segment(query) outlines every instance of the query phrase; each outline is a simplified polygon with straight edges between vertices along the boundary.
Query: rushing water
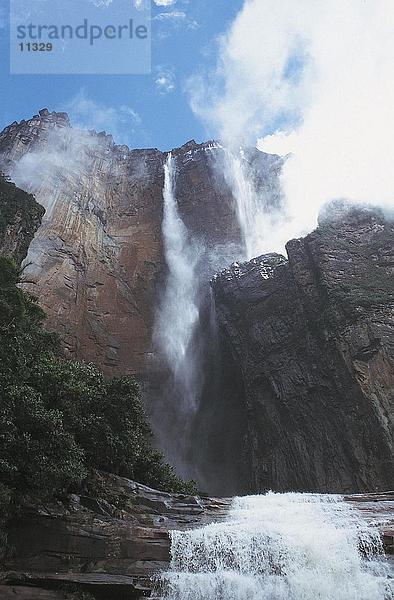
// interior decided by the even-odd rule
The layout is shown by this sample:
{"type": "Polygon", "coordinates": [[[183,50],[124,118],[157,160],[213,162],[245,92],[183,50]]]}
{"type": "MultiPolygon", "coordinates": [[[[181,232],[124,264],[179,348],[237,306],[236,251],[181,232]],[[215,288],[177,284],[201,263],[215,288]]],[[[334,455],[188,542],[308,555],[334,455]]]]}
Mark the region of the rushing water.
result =
{"type": "Polygon", "coordinates": [[[242,148],[238,153],[231,151],[225,151],[223,170],[226,180],[234,196],[237,220],[239,225],[242,238],[244,255],[237,258],[247,260],[264,253],[283,249],[281,236],[277,229],[276,219],[278,214],[277,207],[272,205],[273,197],[261,186],[257,187],[253,171],[248,163],[242,148]]]}
{"type": "Polygon", "coordinates": [[[163,598],[177,600],[393,600],[394,588],[390,589],[390,582],[379,534],[376,529],[369,527],[354,508],[336,496],[300,494],[295,493],[281,494],[270,493],[266,495],[237,498],[233,501],[228,519],[197,529],[172,533],[172,560],[170,570],[162,576],[163,598]]]}
{"type": "MultiPolygon", "coordinates": [[[[220,368],[217,358],[217,333],[211,291],[209,283],[211,277],[242,254],[242,249],[238,242],[216,244],[212,243],[210,230],[202,231],[189,230],[182,219],[177,191],[178,166],[176,157],[169,153],[164,168],[162,236],[166,266],[165,281],[159,296],[154,329],[154,343],[162,375],[162,381],[151,398],[149,410],[157,444],[182,477],[195,479],[205,489],[217,491],[222,484],[217,481],[215,464],[211,470],[211,446],[204,441],[209,434],[210,408],[207,403],[202,408],[202,400],[216,394],[220,368]],[[212,483],[211,471],[216,474],[212,483]]],[[[221,461],[221,473],[227,474],[225,461],[221,461]]]]}
{"type": "Polygon", "coordinates": [[[190,428],[198,407],[201,390],[201,376],[200,355],[196,347],[196,335],[200,318],[200,287],[198,270],[202,249],[191,237],[180,215],[176,194],[177,171],[175,158],[169,153],[164,168],[163,213],[162,232],[167,271],[164,289],[160,295],[160,301],[155,319],[154,340],[160,358],[163,362],[168,376],[161,384],[155,404],[151,409],[151,417],[158,445],[168,459],[185,479],[195,476],[189,464],[189,457],[191,438],[190,428]]]}
{"type": "Polygon", "coordinates": [[[156,341],[173,377],[174,388],[178,390],[183,406],[179,406],[179,411],[189,412],[194,410],[196,402],[195,395],[196,386],[194,365],[191,359],[192,350],[190,346],[196,326],[199,320],[198,287],[196,283],[196,269],[199,258],[199,249],[189,238],[188,231],[179,214],[175,191],[176,187],[176,167],[174,157],[169,153],[165,166],[165,178],[163,194],[164,204],[164,211],[162,229],[165,255],[168,272],[164,296],[158,314],[155,331],[156,341]]]}

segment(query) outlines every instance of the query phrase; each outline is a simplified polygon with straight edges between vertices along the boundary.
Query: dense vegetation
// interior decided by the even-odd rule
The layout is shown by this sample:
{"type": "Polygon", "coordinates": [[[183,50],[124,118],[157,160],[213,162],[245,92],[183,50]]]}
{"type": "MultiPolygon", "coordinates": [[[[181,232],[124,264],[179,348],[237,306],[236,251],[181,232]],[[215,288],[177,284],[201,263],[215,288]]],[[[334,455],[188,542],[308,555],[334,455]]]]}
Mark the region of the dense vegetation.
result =
{"type": "Polygon", "coordinates": [[[0,173],[0,254],[5,252],[13,255],[16,260],[21,261],[26,256],[29,245],[33,237],[34,233],[44,214],[44,208],[38,204],[33,196],[15,186],[4,174],[0,173]]]}
{"type": "Polygon", "coordinates": [[[78,487],[94,469],[103,470],[131,478],[155,487],[169,490],[191,492],[192,484],[184,484],[163,461],[162,455],[151,447],[151,431],[146,422],[136,383],[130,378],[107,380],[96,366],[75,361],[67,361],[62,356],[57,336],[46,331],[43,327],[44,314],[34,299],[17,287],[21,276],[20,269],[9,259],[0,256],[0,512],[5,513],[8,507],[27,497],[49,498],[78,487]]]}

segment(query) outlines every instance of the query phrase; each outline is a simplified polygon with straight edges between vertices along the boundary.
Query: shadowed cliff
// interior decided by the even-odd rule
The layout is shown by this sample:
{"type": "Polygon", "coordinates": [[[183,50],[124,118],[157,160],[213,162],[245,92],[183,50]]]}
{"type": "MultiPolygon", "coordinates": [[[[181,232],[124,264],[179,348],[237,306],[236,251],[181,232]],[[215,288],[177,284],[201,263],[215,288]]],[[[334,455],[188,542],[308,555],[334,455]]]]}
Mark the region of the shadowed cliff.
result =
{"type": "Polygon", "coordinates": [[[216,276],[212,282],[223,350],[227,353],[227,390],[234,389],[216,408],[217,414],[225,414],[226,402],[239,401],[239,415],[247,417],[246,439],[238,447],[248,466],[250,491],[287,490],[339,492],[390,489],[394,484],[393,457],[394,330],[393,315],[393,226],[379,210],[333,205],[322,220],[318,229],[303,239],[290,241],[287,246],[288,260],[278,255],[265,255],[243,264],[236,264],[216,276]]]}

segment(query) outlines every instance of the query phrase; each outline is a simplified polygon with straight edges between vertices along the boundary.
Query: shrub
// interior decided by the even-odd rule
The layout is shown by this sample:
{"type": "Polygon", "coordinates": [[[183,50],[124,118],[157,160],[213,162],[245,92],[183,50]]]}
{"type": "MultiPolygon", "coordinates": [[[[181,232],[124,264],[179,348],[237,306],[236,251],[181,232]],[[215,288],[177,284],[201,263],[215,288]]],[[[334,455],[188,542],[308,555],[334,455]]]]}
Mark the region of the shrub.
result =
{"type": "Polygon", "coordinates": [[[57,336],[46,332],[43,327],[44,314],[33,298],[17,287],[22,273],[12,261],[0,257],[0,505],[28,495],[48,498],[72,486],[78,486],[90,471],[97,469],[136,479],[142,483],[168,490],[190,493],[194,488],[179,479],[170,466],[166,465],[161,454],[152,448],[150,429],[140,400],[138,386],[132,378],[106,379],[100,369],[94,365],[81,362],[65,360],[61,353],[57,336]]]}

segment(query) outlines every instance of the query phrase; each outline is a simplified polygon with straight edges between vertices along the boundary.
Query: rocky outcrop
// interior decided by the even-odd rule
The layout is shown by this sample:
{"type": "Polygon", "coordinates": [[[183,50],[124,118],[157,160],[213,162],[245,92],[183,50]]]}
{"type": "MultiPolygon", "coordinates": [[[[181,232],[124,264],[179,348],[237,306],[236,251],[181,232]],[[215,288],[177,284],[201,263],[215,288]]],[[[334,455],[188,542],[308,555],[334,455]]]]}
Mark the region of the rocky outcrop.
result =
{"type": "MultiPolygon", "coordinates": [[[[29,249],[25,274],[28,281],[27,290],[34,293],[47,315],[46,327],[59,333],[67,357],[95,362],[109,375],[136,374],[141,385],[145,404],[159,445],[167,451],[167,457],[176,463],[163,440],[167,438],[171,447],[173,435],[162,416],[171,416],[168,398],[178,399],[165,358],[157,350],[154,339],[155,319],[165,291],[168,272],[164,254],[162,234],[164,169],[167,154],[156,149],[134,150],[115,144],[110,135],[73,129],[65,113],[51,113],[44,108],[30,120],[12,123],[0,135],[0,169],[11,175],[18,185],[34,195],[46,210],[45,217],[29,249]]],[[[217,418],[212,401],[218,388],[211,351],[210,295],[209,281],[213,274],[243,254],[243,240],[238,221],[233,195],[223,173],[228,154],[220,144],[212,141],[200,145],[193,140],[172,151],[176,170],[176,197],[180,215],[187,228],[190,243],[196,251],[195,284],[200,320],[191,344],[204,357],[198,372],[205,375],[204,394],[213,409],[209,424],[204,417],[197,425],[206,433],[217,418]]],[[[187,476],[199,479],[205,490],[233,493],[245,488],[231,483],[233,466],[239,462],[230,450],[234,445],[232,441],[214,451],[221,460],[220,466],[214,468],[208,482],[203,481],[201,468],[211,462],[211,454],[203,458],[198,447],[192,461],[198,462],[197,469],[189,467],[189,457],[180,459],[187,464],[187,476]]],[[[249,149],[245,158],[266,198],[278,199],[279,194],[279,173],[282,162],[279,157],[249,149]]],[[[241,435],[240,428],[226,422],[225,429],[232,432],[235,440],[241,435]]],[[[228,420],[234,414],[227,409],[228,420]]]]}
{"type": "Polygon", "coordinates": [[[250,489],[256,492],[268,489],[283,490],[350,492],[392,488],[394,484],[393,456],[394,376],[393,268],[394,264],[393,225],[378,211],[333,205],[321,220],[319,228],[305,238],[291,241],[287,244],[288,260],[278,255],[265,255],[244,264],[237,264],[219,274],[212,282],[223,348],[227,354],[228,389],[233,388],[232,398],[238,398],[240,415],[247,415],[247,434],[243,446],[239,443],[239,452],[246,456],[250,489]]]}
{"type": "Polygon", "coordinates": [[[48,505],[26,507],[23,512],[8,528],[8,540],[9,554],[3,564],[0,579],[0,597],[50,600],[63,597],[59,592],[70,593],[75,589],[91,593],[96,599],[115,600],[127,600],[148,595],[154,584],[152,577],[167,567],[170,559],[170,540],[168,532],[173,529],[186,529],[206,524],[224,517],[230,501],[223,499],[193,497],[159,492],[123,478],[102,474],[96,482],[97,488],[79,496],[71,495],[66,502],[48,505]]]}
{"type": "MultiPolygon", "coordinates": [[[[67,356],[97,362],[109,374],[145,374],[154,370],[152,336],[154,316],[165,271],[161,232],[163,205],[164,163],[167,155],[157,149],[133,150],[115,144],[111,136],[101,133],[82,131],[72,128],[67,115],[43,109],[30,120],[13,123],[0,134],[0,169],[9,174],[18,185],[35,196],[46,209],[46,216],[30,248],[27,273],[30,279],[35,281],[34,292],[48,316],[47,325],[60,333],[67,356]]],[[[202,240],[207,247],[239,243],[240,235],[230,191],[216,165],[224,149],[214,142],[200,144],[192,141],[173,151],[178,170],[177,197],[181,214],[191,235],[202,240]]],[[[264,179],[277,177],[278,166],[272,158],[257,152],[264,179]]],[[[208,279],[219,266],[214,265],[207,269],[208,279]]]]}
{"type": "Polygon", "coordinates": [[[39,227],[45,211],[35,200],[33,196],[30,195],[18,188],[4,177],[0,175],[0,255],[11,257],[19,264],[24,260],[27,254],[29,246],[35,233],[39,227]]]}
{"type": "Polygon", "coordinates": [[[140,370],[145,353],[149,351],[149,340],[152,317],[149,298],[153,296],[155,276],[160,268],[160,238],[159,234],[161,179],[162,160],[158,151],[136,151],[129,153],[128,149],[114,145],[111,137],[71,129],[66,115],[43,111],[29,121],[11,125],[0,135],[0,151],[4,168],[24,189],[33,192],[46,209],[46,217],[30,248],[28,260],[31,264],[28,270],[29,279],[35,280],[34,291],[48,316],[47,325],[61,334],[66,353],[70,356],[98,362],[109,372],[134,372],[140,370]]]}

